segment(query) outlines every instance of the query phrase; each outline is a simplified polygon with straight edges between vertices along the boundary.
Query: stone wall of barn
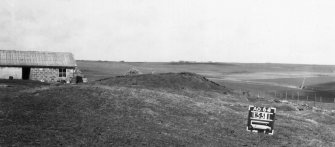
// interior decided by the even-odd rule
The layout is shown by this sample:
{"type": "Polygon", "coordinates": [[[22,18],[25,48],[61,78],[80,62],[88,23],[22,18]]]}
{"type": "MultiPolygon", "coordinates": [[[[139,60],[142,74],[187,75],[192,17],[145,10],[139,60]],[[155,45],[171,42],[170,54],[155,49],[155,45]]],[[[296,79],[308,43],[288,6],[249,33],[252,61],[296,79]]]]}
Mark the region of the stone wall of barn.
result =
{"type": "Polygon", "coordinates": [[[22,79],[22,68],[20,67],[0,67],[0,79],[9,79],[9,76],[13,76],[14,79],[22,79]]]}
{"type": "Polygon", "coordinates": [[[66,81],[71,81],[72,77],[73,79],[73,74],[74,70],[72,69],[66,69],[66,77],[59,77],[59,68],[31,68],[30,77],[31,80],[35,80],[47,82],[59,82],[63,80],[66,81]]]}

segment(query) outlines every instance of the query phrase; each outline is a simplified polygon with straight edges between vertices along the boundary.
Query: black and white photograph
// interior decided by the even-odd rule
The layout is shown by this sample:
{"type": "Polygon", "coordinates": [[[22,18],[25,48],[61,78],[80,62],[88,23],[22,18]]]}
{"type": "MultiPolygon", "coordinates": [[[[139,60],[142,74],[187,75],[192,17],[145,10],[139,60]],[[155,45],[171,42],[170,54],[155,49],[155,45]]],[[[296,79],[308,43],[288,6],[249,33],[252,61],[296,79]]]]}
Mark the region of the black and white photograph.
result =
{"type": "Polygon", "coordinates": [[[329,0],[0,0],[0,147],[52,147],[56,146],[79,147],[203,147],[335,147],[335,1],[329,0]]]}

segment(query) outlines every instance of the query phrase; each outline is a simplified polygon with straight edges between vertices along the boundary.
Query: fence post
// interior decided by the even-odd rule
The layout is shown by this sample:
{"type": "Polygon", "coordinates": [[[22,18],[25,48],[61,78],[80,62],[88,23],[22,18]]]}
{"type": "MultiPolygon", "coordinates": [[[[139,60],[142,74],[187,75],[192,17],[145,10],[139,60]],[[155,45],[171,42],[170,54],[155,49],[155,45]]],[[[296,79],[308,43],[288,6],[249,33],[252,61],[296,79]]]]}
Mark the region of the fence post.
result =
{"type": "Polygon", "coordinates": [[[298,96],[297,100],[299,101],[299,98],[300,96],[298,91],[298,96]]]}
{"type": "Polygon", "coordinates": [[[314,94],[314,107],[315,107],[316,95],[316,91],[314,94]]]}
{"type": "Polygon", "coordinates": [[[307,103],[309,100],[309,96],[307,94],[307,103]]]}
{"type": "Polygon", "coordinates": [[[239,96],[241,99],[242,95],[242,90],[240,88],[239,92],[239,96]]]}
{"type": "Polygon", "coordinates": [[[287,90],[286,92],[286,101],[287,99],[287,90]]]}
{"type": "Polygon", "coordinates": [[[260,96],[259,90],[258,93],[257,98],[261,97],[260,96]]]}
{"type": "Polygon", "coordinates": [[[320,98],[320,104],[322,110],[322,105],[323,107],[322,102],[322,95],[320,98]]]}

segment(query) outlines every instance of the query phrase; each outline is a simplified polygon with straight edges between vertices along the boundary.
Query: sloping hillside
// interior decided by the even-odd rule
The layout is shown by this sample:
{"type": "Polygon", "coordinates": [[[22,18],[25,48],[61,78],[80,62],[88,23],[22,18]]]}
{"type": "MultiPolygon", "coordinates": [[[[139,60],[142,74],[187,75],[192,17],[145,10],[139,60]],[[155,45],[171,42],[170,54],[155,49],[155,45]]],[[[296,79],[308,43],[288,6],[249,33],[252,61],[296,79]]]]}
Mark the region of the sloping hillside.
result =
{"type": "Polygon", "coordinates": [[[41,145],[45,146],[64,145],[84,145],[91,146],[114,145],[118,146],[131,145],[155,146],[174,145],[207,144],[216,144],[220,143],[219,139],[223,137],[228,139],[234,135],[233,125],[242,123],[243,119],[241,115],[232,116],[230,122],[220,122],[217,120],[225,118],[218,115],[223,108],[235,114],[236,112],[230,109],[213,105],[214,106],[204,104],[214,100],[203,97],[199,97],[195,99],[185,96],[143,89],[101,86],[82,86],[69,86],[51,87],[47,89],[31,91],[23,93],[19,97],[1,99],[1,130],[0,134],[3,145],[41,145]]]}
{"type": "MultiPolygon", "coordinates": [[[[335,113],[310,109],[303,111],[297,111],[293,105],[284,103],[275,103],[268,101],[249,102],[229,94],[224,94],[212,89],[214,85],[207,83],[208,90],[196,90],[198,86],[192,87],[190,83],[185,83],[189,75],[173,75],[180,78],[174,81],[183,85],[185,89],[174,89],[174,82],[166,81],[167,85],[159,87],[158,91],[155,85],[137,79],[140,86],[130,86],[126,84],[120,84],[124,80],[116,79],[109,81],[105,80],[100,83],[77,85],[41,85],[37,83],[32,89],[18,90],[14,93],[15,86],[11,87],[3,87],[2,91],[7,93],[5,97],[0,97],[0,146],[335,146],[335,113]],[[275,125],[275,134],[271,136],[261,136],[261,141],[258,134],[253,134],[246,131],[247,109],[250,104],[269,106],[275,106],[278,110],[275,125]],[[6,92],[6,88],[13,88],[12,91],[6,92]],[[119,80],[119,83],[107,84],[119,80]],[[177,91],[186,91],[187,95],[182,92],[172,92],[177,91]]],[[[148,77],[149,75],[141,75],[153,81],[161,79],[160,75],[150,75],[156,77],[148,77]]],[[[192,75],[190,80],[192,84],[197,84],[197,75],[192,75]]],[[[163,75],[169,77],[169,74],[163,75]]]]}

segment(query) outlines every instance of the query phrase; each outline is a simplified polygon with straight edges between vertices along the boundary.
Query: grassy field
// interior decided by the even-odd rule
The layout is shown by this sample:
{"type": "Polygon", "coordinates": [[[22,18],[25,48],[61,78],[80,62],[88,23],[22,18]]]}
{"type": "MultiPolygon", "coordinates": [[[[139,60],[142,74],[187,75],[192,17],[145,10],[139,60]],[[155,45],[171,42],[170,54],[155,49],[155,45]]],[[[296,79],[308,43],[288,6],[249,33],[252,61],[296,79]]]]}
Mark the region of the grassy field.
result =
{"type": "Polygon", "coordinates": [[[224,84],[229,88],[239,91],[246,91],[255,96],[260,93],[265,96],[271,95],[275,92],[278,94],[283,94],[287,92],[294,93],[300,92],[301,96],[313,95],[317,94],[318,97],[322,97],[327,102],[332,102],[335,97],[335,91],[332,90],[335,88],[335,66],[329,65],[310,65],[288,64],[275,64],[269,63],[265,64],[249,63],[191,63],[168,62],[166,63],[158,62],[154,63],[138,62],[118,62],[96,61],[78,61],[77,63],[80,69],[81,68],[88,78],[89,80],[93,81],[114,76],[119,76],[125,74],[129,69],[134,68],[138,69],[143,73],[152,74],[150,73],[187,72],[192,72],[206,76],[207,78],[220,84],[224,84]],[[305,83],[306,89],[302,90],[297,88],[301,85],[304,78],[306,78],[305,83]]]}
{"type": "MultiPolygon", "coordinates": [[[[273,68],[280,74],[293,71],[300,72],[306,69],[325,74],[331,74],[330,66],[306,66],[269,64],[274,67],[268,67],[261,64],[191,64],[163,63],[132,63],[79,61],[78,65],[89,79],[90,83],[74,85],[50,84],[32,81],[8,80],[0,80],[0,146],[311,146],[335,146],[335,114],[330,105],[328,109],[321,109],[308,103],[291,101],[287,102],[280,102],[271,97],[257,97],[240,94],[239,89],[249,90],[256,89],[266,90],[277,89],[286,90],[287,87],[277,86],[277,88],[261,84],[255,87],[255,83],[248,83],[249,79],[219,79],[212,82],[211,78],[224,78],[230,75],[235,76],[242,73],[257,73],[256,67],[260,68],[261,73],[267,72],[273,68]],[[276,107],[277,111],[275,126],[275,134],[271,136],[251,133],[246,131],[247,118],[249,105],[276,107]],[[121,76],[131,68],[136,68],[147,74],[132,76],[121,76]],[[208,73],[201,75],[192,73],[208,73]],[[288,70],[281,66],[288,66],[288,70]]],[[[326,86],[319,83],[319,87],[326,86]]]]}
{"type": "Polygon", "coordinates": [[[254,64],[243,63],[245,64],[239,63],[189,63],[167,62],[123,62],[101,61],[89,61],[81,60],[77,62],[78,66],[85,74],[86,72],[87,77],[94,81],[95,80],[112,76],[122,75],[130,69],[134,67],[138,69],[143,73],[157,73],[180,72],[192,72],[204,75],[209,78],[227,78],[231,77],[236,76],[235,80],[240,80],[242,74],[247,76],[253,74],[251,77],[252,78],[258,77],[258,79],[262,79],[267,78],[270,76],[274,76],[276,78],[280,78],[291,77],[295,75],[302,77],[306,75],[310,76],[335,75],[335,66],[325,65],[306,65],[284,64],[260,64],[252,63],[254,64]]]}

